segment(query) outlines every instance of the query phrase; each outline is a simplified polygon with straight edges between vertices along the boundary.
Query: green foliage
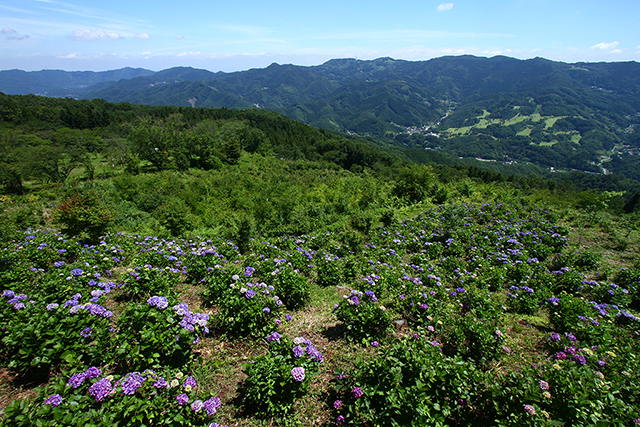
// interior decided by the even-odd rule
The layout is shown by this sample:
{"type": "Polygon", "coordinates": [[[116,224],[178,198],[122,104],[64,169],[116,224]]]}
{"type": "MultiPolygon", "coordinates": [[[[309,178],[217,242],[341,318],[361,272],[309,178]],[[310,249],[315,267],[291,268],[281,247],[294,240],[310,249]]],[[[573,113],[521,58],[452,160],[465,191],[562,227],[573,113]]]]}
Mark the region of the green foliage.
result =
{"type": "Polygon", "coordinates": [[[58,221],[62,224],[62,232],[89,242],[94,242],[104,233],[113,220],[113,215],[101,200],[96,191],[88,191],[82,194],[77,193],[70,196],[65,199],[62,204],[57,207],[54,215],[58,221]]]}
{"type": "Polygon", "coordinates": [[[337,319],[345,324],[347,336],[362,342],[369,342],[376,339],[384,338],[389,331],[391,326],[391,318],[387,308],[378,301],[378,298],[373,291],[369,290],[362,292],[353,289],[350,294],[344,295],[342,300],[335,309],[337,319]]]}
{"type": "Polygon", "coordinates": [[[25,298],[11,306],[4,298],[0,302],[3,306],[0,321],[5,329],[3,333],[2,346],[7,368],[24,375],[29,372],[46,373],[52,368],[61,365],[71,367],[81,363],[93,364],[108,361],[113,353],[113,344],[111,340],[109,317],[113,314],[102,307],[78,307],[78,301],[71,299],[76,305],[75,309],[57,304],[48,305],[28,299],[22,294],[25,298]]]}
{"type": "Polygon", "coordinates": [[[76,387],[71,383],[72,377],[67,384],[61,378],[43,388],[35,389],[38,393],[35,398],[12,402],[4,411],[5,416],[1,425],[24,426],[57,426],[62,424],[68,426],[104,425],[119,426],[190,426],[212,421],[221,403],[218,398],[204,395],[197,388],[190,385],[193,378],[186,376],[181,372],[165,368],[158,370],[148,370],[123,374],[103,374],[99,368],[91,367],[81,374],[92,373],[76,387]],[[189,406],[199,402],[197,411],[189,406]],[[178,396],[183,399],[181,405],[178,396]],[[161,382],[167,386],[160,386],[161,382]]]}
{"type": "Polygon", "coordinates": [[[243,370],[247,377],[242,386],[244,398],[244,403],[249,410],[261,416],[268,416],[288,414],[292,412],[295,402],[306,393],[323,360],[323,356],[316,349],[310,341],[301,337],[296,337],[293,341],[274,332],[267,337],[269,346],[267,354],[257,357],[254,361],[243,365],[243,370]]]}
{"type": "Polygon", "coordinates": [[[345,416],[351,424],[369,424],[375,426],[415,426],[422,425],[445,426],[453,420],[460,423],[474,423],[476,416],[469,410],[483,401],[477,397],[483,386],[483,374],[471,363],[445,356],[437,343],[432,343],[424,339],[412,337],[383,348],[377,356],[368,361],[357,361],[354,376],[340,381],[339,386],[345,405],[345,416]]]}
{"type": "Polygon", "coordinates": [[[266,280],[271,285],[277,290],[279,296],[287,308],[291,310],[297,310],[302,308],[307,305],[310,295],[310,284],[308,278],[301,274],[298,270],[294,270],[291,266],[283,265],[274,270],[266,280]]]}
{"type": "Polygon", "coordinates": [[[208,332],[207,323],[210,317],[204,313],[192,313],[186,303],[179,303],[173,298],[165,298],[153,296],[146,303],[134,304],[130,305],[117,319],[118,327],[116,339],[117,345],[115,356],[122,369],[141,370],[163,366],[179,367],[190,361],[192,354],[192,346],[198,342],[203,334],[208,332]]]}

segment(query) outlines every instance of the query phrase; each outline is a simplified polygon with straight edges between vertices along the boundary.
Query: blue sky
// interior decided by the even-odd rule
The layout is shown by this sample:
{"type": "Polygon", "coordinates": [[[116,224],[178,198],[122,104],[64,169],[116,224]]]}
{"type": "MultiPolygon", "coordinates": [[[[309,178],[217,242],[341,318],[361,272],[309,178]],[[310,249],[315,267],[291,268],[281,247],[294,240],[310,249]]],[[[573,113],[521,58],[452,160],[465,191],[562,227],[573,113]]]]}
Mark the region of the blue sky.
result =
{"type": "Polygon", "coordinates": [[[274,62],[301,65],[317,65],[333,58],[371,59],[387,56],[398,59],[423,60],[448,55],[469,54],[488,57],[502,55],[525,59],[538,56],[562,62],[640,61],[640,0],[526,0],[380,1],[326,0],[322,2],[279,0],[189,1],[147,0],[3,0],[0,4],[0,69],[40,70],[51,69],[103,71],[128,66],[159,70],[176,66],[188,66],[226,72],[265,67],[274,62]]]}

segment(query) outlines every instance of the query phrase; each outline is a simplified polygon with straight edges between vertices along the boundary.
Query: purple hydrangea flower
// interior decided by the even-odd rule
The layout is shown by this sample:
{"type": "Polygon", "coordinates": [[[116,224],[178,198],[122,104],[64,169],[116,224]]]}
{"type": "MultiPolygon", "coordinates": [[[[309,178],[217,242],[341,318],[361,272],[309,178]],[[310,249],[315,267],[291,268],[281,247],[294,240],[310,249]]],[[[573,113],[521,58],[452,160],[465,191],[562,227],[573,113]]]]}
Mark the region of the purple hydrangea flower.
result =
{"type": "Polygon", "coordinates": [[[573,356],[572,360],[581,365],[585,365],[586,364],[586,360],[585,357],[579,354],[577,354],[573,356]]]}
{"type": "Polygon", "coordinates": [[[255,292],[254,290],[250,289],[246,291],[245,294],[246,299],[250,299],[254,297],[256,293],[255,292]]]}
{"type": "Polygon", "coordinates": [[[121,384],[122,384],[122,390],[123,394],[128,395],[134,395],[137,389],[141,387],[146,378],[137,372],[133,372],[127,374],[123,380],[121,384]]]}
{"type": "Polygon", "coordinates": [[[299,358],[303,356],[304,354],[304,349],[300,346],[295,346],[292,350],[293,354],[295,358],[299,358]]]}
{"type": "Polygon", "coordinates": [[[204,405],[204,404],[201,400],[197,400],[193,402],[190,407],[195,412],[199,412],[203,409],[204,405]]]}
{"type": "Polygon", "coordinates": [[[279,333],[275,332],[273,332],[266,338],[267,342],[278,341],[280,341],[281,337],[281,336],[279,333]]]}
{"type": "Polygon", "coordinates": [[[353,387],[351,392],[353,397],[353,398],[357,399],[361,397],[363,394],[363,392],[361,388],[357,386],[356,386],[354,387],[353,387]]]}
{"type": "Polygon", "coordinates": [[[91,327],[87,327],[81,331],[80,334],[82,337],[87,338],[91,336],[91,327]]]}
{"type": "Polygon", "coordinates": [[[63,399],[62,398],[59,394],[54,394],[46,399],[44,403],[44,404],[48,404],[54,407],[59,405],[61,404],[63,399]]]}
{"type": "Polygon", "coordinates": [[[324,359],[323,360],[323,355],[315,348],[316,347],[308,343],[306,350],[308,355],[315,361],[319,363],[322,363],[324,359]]]}
{"type": "Polygon", "coordinates": [[[290,322],[292,320],[292,316],[290,314],[286,314],[285,318],[287,322],[290,322]]]}
{"type": "Polygon", "coordinates": [[[79,268],[76,268],[71,271],[71,275],[76,276],[81,276],[83,274],[83,270],[79,268]]]}
{"type": "Polygon", "coordinates": [[[207,415],[211,416],[219,409],[221,405],[221,401],[220,399],[216,397],[212,397],[204,402],[203,406],[207,414],[207,415]]]}
{"type": "Polygon", "coordinates": [[[67,383],[67,386],[70,386],[75,389],[81,386],[84,382],[86,378],[86,376],[84,372],[80,373],[77,373],[70,377],[67,383]]]}
{"type": "Polygon", "coordinates": [[[342,407],[342,402],[340,400],[336,400],[333,405],[334,409],[338,410],[339,409],[342,407]]]}
{"type": "Polygon", "coordinates": [[[89,389],[89,393],[97,402],[101,402],[106,396],[110,394],[113,389],[110,379],[104,378],[98,381],[92,385],[89,389]]]}
{"type": "Polygon", "coordinates": [[[182,406],[186,405],[189,401],[189,398],[187,394],[183,393],[177,395],[176,398],[177,403],[182,406]]]}
{"type": "Polygon", "coordinates": [[[536,412],[535,408],[531,405],[524,405],[524,411],[531,415],[535,415],[536,413],[536,412]]]}
{"type": "Polygon", "coordinates": [[[154,381],[153,387],[158,388],[168,388],[169,386],[169,385],[165,379],[166,378],[160,377],[159,377],[155,383],[154,381]]]}
{"type": "Polygon", "coordinates": [[[305,377],[305,371],[303,367],[294,367],[291,371],[291,375],[294,380],[298,382],[300,382],[304,381],[305,377]]]}
{"type": "Polygon", "coordinates": [[[546,381],[542,380],[540,382],[539,380],[539,385],[542,390],[549,390],[549,385],[546,381]]]}
{"type": "Polygon", "coordinates": [[[194,377],[190,376],[187,376],[184,381],[183,384],[184,387],[190,386],[193,388],[197,387],[197,383],[194,377]]]}
{"type": "Polygon", "coordinates": [[[99,377],[102,373],[102,372],[99,368],[91,366],[84,373],[87,380],[99,377]]]}
{"type": "Polygon", "coordinates": [[[338,425],[345,422],[346,420],[344,416],[343,415],[339,415],[336,420],[336,425],[338,425]]]}

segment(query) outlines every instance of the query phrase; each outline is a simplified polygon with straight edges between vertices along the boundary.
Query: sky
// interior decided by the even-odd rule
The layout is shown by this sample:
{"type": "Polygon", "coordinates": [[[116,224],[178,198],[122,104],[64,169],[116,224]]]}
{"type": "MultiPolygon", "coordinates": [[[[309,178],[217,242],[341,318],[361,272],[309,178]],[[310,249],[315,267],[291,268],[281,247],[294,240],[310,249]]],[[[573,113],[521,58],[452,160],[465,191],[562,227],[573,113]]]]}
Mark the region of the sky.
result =
{"type": "Polygon", "coordinates": [[[503,55],[521,59],[540,57],[563,62],[599,62],[640,61],[640,0],[456,0],[450,1],[408,0],[382,1],[326,0],[319,2],[280,0],[186,0],[182,1],[168,0],[3,0],[0,4],[0,69],[90,71],[102,71],[127,67],[144,68],[156,71],[177,66],[188,66],[215,71],[231,72],[265,67],[273,63],[309,66],[321,64],[332,58],[374,59],[382,56],[415,61],[450,55],[468,54],[485,57],[503,55]]]}

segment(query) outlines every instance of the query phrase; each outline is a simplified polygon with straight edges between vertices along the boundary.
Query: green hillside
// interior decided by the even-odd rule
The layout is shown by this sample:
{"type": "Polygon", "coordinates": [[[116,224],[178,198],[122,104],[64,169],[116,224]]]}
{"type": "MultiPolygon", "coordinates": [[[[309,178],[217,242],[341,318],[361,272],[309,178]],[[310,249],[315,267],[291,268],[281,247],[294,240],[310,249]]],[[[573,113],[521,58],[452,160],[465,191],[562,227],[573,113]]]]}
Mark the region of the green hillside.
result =
{"type": "MultiPolygon", "coordinates": [[[[0,426],[331,426],[552,426],[631,425],[640,422],[640,263],[640,185],[627,177],[573,172],[548,181],[534,173],[536,166],[460,159],[440,150],[404,149],[320,130],[270,111],[158,106],[25,96],[0,96],[0,426]],[[513,165],[524,175],[504,173],[513,165]]],[[[523,116],[490,119],[490,110],[479,112],[468,133],[499,127],[553,123],[548,132],[564,119],[534,110],[523,116]]]]}

